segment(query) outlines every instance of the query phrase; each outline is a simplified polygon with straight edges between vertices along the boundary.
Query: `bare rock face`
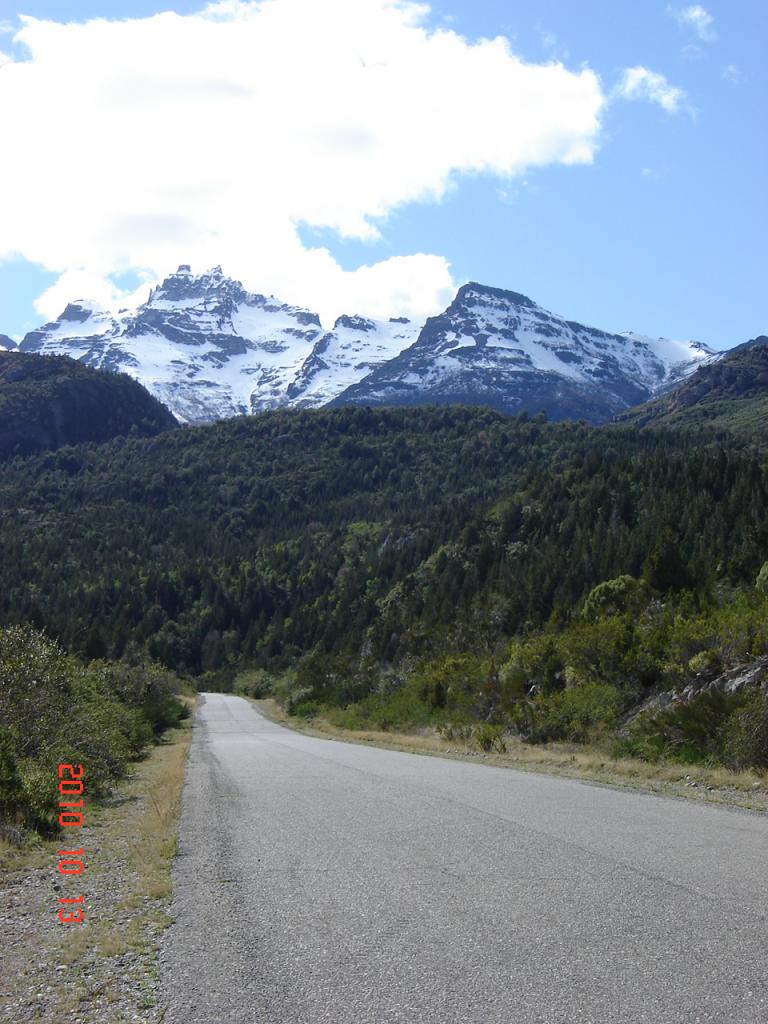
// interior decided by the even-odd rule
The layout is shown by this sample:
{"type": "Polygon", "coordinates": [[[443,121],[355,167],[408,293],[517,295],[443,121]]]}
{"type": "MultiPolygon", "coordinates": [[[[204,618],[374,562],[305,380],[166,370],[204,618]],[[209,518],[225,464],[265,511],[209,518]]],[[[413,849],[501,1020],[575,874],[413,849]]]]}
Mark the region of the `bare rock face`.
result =
{"type": "Polygon", "coordinates": [[[670,706],[688,703],[704,693],[716,693],[731,695],[746,689],[760,689],[764,692],[768,692],[768,656],[759,656],[747,663],[732,667],[719,674],[700,673],[683,687],[677,690],[666,691],[651,696],[628,715],[622,726],[621,735],[627,735],[629,726],[639,717],[652,714],[670,706]]]}
{"type": "Polygon", "coordinates": [[[668,387],[716,354],[700,344],[605,333],[549,313],[521,294],[472,283],[463,286],[445,312],[419,325],[399,316],[381,322],[359,316],[339,316],[331,331],[325,331],[316,312],[247,290],[216,267],[198,276],[183,264],[136,309],[111,313],[72,301],[57,320],[29,333],[20,344],[23,352],[66,354],[95,368],[125,372],[136,378],[184,422],[202,422],[283,406],[315,407],[330,404],[439,404],[451,402],[488,405],[510,413],[545,410],[552,419],[582,419],[598,423],[668,387]]]}

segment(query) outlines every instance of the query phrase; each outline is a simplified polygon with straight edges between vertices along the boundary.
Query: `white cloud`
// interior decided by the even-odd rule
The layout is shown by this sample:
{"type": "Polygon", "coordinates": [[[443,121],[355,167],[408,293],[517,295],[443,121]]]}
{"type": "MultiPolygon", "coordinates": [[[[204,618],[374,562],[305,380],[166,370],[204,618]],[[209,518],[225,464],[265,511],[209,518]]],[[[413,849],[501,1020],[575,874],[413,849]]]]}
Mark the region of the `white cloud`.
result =
{"type": "Polygon", "coordinates": [[[502,38],[471,43],[451,30],[427,28],[428,7],[403,0],[224,0],[195,15],[160,14],[142,19],[63,24],[26,17],[15,41],[28,49],[30,59],[6,65],[0,75],[0,129],[5,153],[25,155],[0,165],[0,258],[18,255],[66,276],[40,302],[47,312],[79,283],[98,297],[119,300],[107,276],[133,270],[156,279],[186,261],[199,270],[217,263],[248,286],[313,306],[326,318],[343,311],[421,316],[442,307],[453,286],[448,264],[440,255],[405,254],[346,273],[326,249],[304,246],[296,229],[303,224],[361,240],[377,238],[390,212],[408,202],[439,201],[462,174],[489,173],[506,181],[536,165],[590,163],[596,148],[605,98],[595,72],[522,63],[502,38]]]}
{"type": "Polygon", "coordinates": [[[548,53],[551,59],[563,63],[568,59],[569,55],[568,49],[564,46],[553,32],[544,29],[540,26],[537,26],[543,47],[548,53]]]}
{"type": "Polygon", "coordinates": [[[693,29],[699,39],[705,42],[712,42],[717,37],[713,28],[714,22],[713,16],[707,12],[703,6],[696,4],[680,8],[669,7],[668,12],[679,24],[693,29]]]}
{"type": "Polygon", "coordinates": [[[664,75],[641,66],[624,69],[614,95],[627,100],[643,100],[656,103],[668,113],[673,114],[684,108],[690,110],[686,103],[686,94],[681,88],[671,85],[664,75]]]}
{"type": "Polygon", "coordinates": [[[741,69],[736,64],[730,64],[723,68],[722,75],[723,79],[734,84],[740,84],[744,79],[744,75],[741,69]]]}
{"type": "Polygon", "coordinates": [[[696,44],[687,44],[682,47],[680,52],[683,59],[690,61],[700,60],[704,57],[706,51],[696,44]]]}
{"type": "Polygon", "coordinates": [[[34,307],[39,314],[48,320],[54,319],[72,299],[79,299],[96,309],[115,311],[119,308],[134,306],[147,299],[148,284],[144,284],[132,294],[127,293],[102,274],[85,270],[67,270],[44,292],[34,301],[34,307]]]}

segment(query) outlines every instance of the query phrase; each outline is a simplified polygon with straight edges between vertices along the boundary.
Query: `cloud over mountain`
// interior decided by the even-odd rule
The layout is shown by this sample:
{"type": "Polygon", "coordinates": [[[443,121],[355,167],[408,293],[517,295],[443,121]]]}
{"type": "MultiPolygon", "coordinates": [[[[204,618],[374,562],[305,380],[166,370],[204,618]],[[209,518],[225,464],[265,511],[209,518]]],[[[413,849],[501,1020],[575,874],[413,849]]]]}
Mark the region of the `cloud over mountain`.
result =
{"type": "Polygon", "coordinates": [[[0,197],[0,257],[21,256],[63,276],[38,303],[41,314],[54,316],[74,293],[112,305],[130,301],[111,278],[131,270],[146,282],[155,281],[169,265],[225,263],[252,288],[302,296],[327,319],[342,311],[421,317],[442,307],[454,289],[449,266],[440,254],[404,253],[356,270],[343,270],[327,249],[302,242],[301,227],[328,229],[348,239],[376,239],[388,214],[409,202],[439,201],[462,174],[486,173],[508,179],[535,165],[589,163],[595,153],[605,99],[597,74],[587,68],[574,72],[557,63],[538,65],[522,62],[503,38],[471,42],[454,32],[430,27],[428,7],[405,0],[224,0],[193,15],[166,13],[139,19],[64,24],[26,17],[15,40],[29,55],[0,69],[0,123],[5,151],[25,157],[3,163],[0,197]]]}

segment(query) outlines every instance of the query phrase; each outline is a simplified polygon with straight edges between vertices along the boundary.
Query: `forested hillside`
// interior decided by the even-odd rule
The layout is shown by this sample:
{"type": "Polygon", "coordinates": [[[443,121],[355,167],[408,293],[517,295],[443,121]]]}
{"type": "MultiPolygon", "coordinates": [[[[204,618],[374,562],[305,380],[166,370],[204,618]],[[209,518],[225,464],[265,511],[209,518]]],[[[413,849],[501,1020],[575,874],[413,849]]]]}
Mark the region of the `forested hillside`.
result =
{"type": "Polygon", "coordinates": [[[618,416],[617,422],[642,427],[730,430],[765,441],[768,418],[768,337],[760,336],[731,350],[721,359],[700,368],[670,393],[618,416]]]}
{"type": "Polygon", "coordinates": [[[126,375],[96,371],[66,356],[45,357],[16,351],[0,352],[0,460],[16,454],[24,455],[69,444],[107,441],[118,435],[152,436],[177,425],[171,413],[138,383],[126,375]]]}
{"type": "Polygon", "coordinates": [[[768,465],[757,449],[731,438],[597,428],[508,418],[483,409],[437,408],[382,410],[279,412],[169,433],[149,440],[119,439],[100,447],[70,448],[8,463],[0,493],[0,616],[5,623],[32,622],[84,656],[120,658],[133,642],[166,666],[226,688],[237,670],[261,668],[280,675],[287,706],[302,711],[354,705],[389,724],[422,718],[512,723],[527,736],[547,738],[545,698],[589,699],[599,710],[577,713],[609,725],[648,692],[767,650],[765,600],[753,585],[768,554],[768,465]],[[583,602],[598,585],[625,576],[632,580],[612,584],[583,611],[583,602]]]}

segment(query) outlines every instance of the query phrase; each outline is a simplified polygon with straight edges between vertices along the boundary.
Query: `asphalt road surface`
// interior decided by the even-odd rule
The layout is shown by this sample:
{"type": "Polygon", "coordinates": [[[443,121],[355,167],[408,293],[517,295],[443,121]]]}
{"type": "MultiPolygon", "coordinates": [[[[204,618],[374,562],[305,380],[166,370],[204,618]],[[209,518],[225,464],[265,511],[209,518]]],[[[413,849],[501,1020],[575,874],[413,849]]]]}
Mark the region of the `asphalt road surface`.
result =
{"type": "Polygon", "coordinates": [[[162,974],[168,1024],[391,1024],[761,1024],[768,1021],[768,817],[499,768],[306,737],[269,722],[241,698],[209,693],[197,717],[184,795],[173,904],[175,922],[166,934],[162,974]]]}

